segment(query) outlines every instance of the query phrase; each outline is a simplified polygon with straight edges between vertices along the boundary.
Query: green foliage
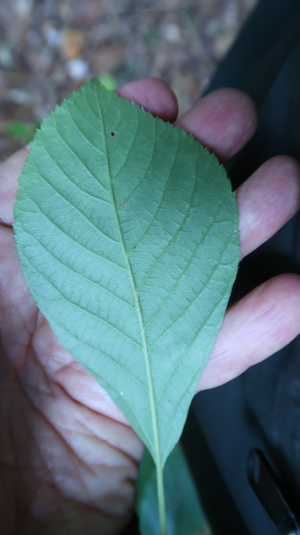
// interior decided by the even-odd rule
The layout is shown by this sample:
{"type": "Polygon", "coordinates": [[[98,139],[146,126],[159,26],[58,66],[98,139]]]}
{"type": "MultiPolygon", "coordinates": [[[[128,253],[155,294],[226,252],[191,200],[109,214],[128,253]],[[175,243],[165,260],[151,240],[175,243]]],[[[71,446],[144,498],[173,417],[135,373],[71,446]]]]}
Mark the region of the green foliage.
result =
{"type": "MultiPolygon", "coordinates": [[[[174,448],[166,462],[164,473],[166,504],[166,512],[168,532],[169,535],[210,535],[211,531],[203,510],[199,501],[196,489],[180,444],[174,448]]],[[[155,465],[147,449],[145,449],[139,473],[139,477],[136,485],[137,493],[137,499],[136,508],[140,521],[140,527],[142,535],[159,535],[158,508],[156,488],[156,482],[155,465]]]]}
{"type": "Polygon", "coordinates": [[[104,88],[95,78],[72,95],[45,120],[36,134],[19,185],[15,215],[15,228],[18,252],[31,293],[64,347],[89,370],[110,395],[149,449],[157,467],[160,514],[163,518],[163,496],[162,467],[181,434],[189,406],[221,325],[235,275],[239,257],[238,216],[235,198],[223,167],[192,137],[104,88]]]}
{"type": "Polygon", "coordinates": [[[15,138],[20,138],[24,143],[28,143],[32,140],[34,136],[35,130],[39,127],[40,123],[37,122],[32,125],[28,126],[25,122],[19,121],[11,121],[8,125],[6,130],[8,135],[15,138]]]}
{"type": "Polygon", "coordinates": [[[107,89],[113,91],[117,86],[118,85],[116,80],[111,74],[104,72],[99,76],[99,79],[102,85],[107,89]]]}

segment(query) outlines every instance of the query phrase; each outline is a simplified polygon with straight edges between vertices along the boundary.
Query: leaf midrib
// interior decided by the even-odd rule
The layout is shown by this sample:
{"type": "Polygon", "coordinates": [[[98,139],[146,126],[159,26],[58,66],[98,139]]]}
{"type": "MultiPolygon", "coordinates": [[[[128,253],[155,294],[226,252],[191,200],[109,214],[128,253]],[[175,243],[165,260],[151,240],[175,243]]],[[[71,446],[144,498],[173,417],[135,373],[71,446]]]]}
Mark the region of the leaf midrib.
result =
{"type": "MultiPolygon", "coordinates": [[[[124,257],[127,265],[133,293],[136,304],[136,311],[138,316],[142,341],[143,350],[145,362],[148,387],[148,391],[150,403],[150,407],[152,423],[153,438],[155,455],[155,461],[158,471],[162,472],[161,455],[158,428],[157,415],[151,370],[146,338],[144,327],[141,307],[139,298],[137,293],[131,265],[127,254],[123,238],[119,219],[116,204],[114,193],[112,186],[112,178],[108,156],[108,150],[107,146],[105,125],[100,101],[97,92],[96,95],[103,129],[104,149],[107,164],[108,178],[115,218],[124,257]]],[[[138,125],[139,123],[139,116],[138,118],[138,125]]]]}

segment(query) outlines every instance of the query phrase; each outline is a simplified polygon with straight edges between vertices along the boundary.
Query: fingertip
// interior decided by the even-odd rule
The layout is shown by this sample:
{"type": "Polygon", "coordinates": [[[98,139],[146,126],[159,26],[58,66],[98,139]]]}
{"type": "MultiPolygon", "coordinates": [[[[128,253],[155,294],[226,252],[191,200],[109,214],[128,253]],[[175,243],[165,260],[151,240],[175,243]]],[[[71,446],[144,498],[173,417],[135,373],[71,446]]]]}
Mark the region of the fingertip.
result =
{"type": "Polygon", "coordinates": [[[276,233],[297,211],[300,206],[300,163],[294,158],[287,156],[276,156],[266,162],[247,180],[239,187],[236,194],[237,198],[237,203],[240,209],[240,221],[239,225],[241,253],[241,259],[254,250],[276,233]]]}
{"type": "Polygon", "coordinates": [[[141,79],[132,81],[116,89],[116,93],[120,96],[136,103],[154,115],[159,117],[165,121],[174,122],[178,113],[178,103],[175,94],[166,82],[158,78],[151,77],[141,79]]]}
{"type": "Polygon", "coordinates": [[[222,88],[212,92],[199,101],[195,106],[176,121],[176,124],[185,130],[190,133],[212,152],[216,155],[222,163],[239,151],[252,136],[255,130],[257,122],[257,115],[254,103],[250,97],[245,93],[236,89],[230,88],[222,88]]]}
{"type": "Polygon", "coordinates": [[[240,338],[243,342],[243,347],[248,347],[248,351],[245,352],[244,361],[246,368],[257,363],[278,351],[293,340],[300,332],[300,276],[296,274],[288,273],[273,278],[267,281],[251,292],[241,303],[234,312],[236,322],[239,322],[238,317],[241,313],[243,318],[240,324],[240,338]]]}
{"type": "Polygon", "coordinates": [[[233,379],[254,365],[269,357],[287,345],[300,334],[300,276],[296,274],[285,274],[273,278],[262,284],[228,309],[224,317],[223,323],[216,340],[211,356],[198,384],[197,391],[219,386],[233,379]]]}

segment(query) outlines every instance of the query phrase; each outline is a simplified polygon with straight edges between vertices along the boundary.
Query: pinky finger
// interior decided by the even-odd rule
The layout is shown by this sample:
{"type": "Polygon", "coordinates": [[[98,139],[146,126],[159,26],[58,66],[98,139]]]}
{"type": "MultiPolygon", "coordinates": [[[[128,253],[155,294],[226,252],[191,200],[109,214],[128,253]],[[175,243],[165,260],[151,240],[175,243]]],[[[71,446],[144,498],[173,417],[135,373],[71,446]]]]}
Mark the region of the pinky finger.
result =
{"type": "Polygon", "coordinates": [[[197,391],[219,386],[238,376],[251,366],[260,362],[281,349],[295,338],[300,332],[300,276],[292,274],[285,274],[274,278],[262,284],[242,299],[228,308],[214,346],[211,356],[198,384],[197,391]]]}

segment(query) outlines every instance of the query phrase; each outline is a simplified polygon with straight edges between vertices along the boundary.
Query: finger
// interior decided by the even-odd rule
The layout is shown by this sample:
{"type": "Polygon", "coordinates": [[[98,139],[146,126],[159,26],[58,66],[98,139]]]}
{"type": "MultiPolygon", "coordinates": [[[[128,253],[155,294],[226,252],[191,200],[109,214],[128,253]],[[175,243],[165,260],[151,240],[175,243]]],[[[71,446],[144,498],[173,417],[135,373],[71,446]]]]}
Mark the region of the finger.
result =
{"type": "Polygon", "coordinates": [[[212,353],[198,385],[197,391],[219,386],[238,376],[251,366],[260,362],[281,349],[296,337],[300,332],[300,275],[286,274],[274,278],[261,285],[227,310],[212,353]]]}
{"type": "Polygon", "coordinates": [[[175,124],[192,134],[197,139],[211,152],[215,153],[220,161],[224,162],[240,150],[251,137],[255,130],[257,119],[255,107],[251,99],[244,93],[235,89],[219,89],[214,91],[202,99],[191,109],[179,118],[175,124]]]}
{"type": "Polygon", "coordinates": [[[265,163],[245,182],[237,189],[237,203],[239,207],[240,217],[239,226],[241,254],[241,259],[254,250],[272,236],[296,213],[300,206],[300,163],[291,157],[283,156],[279,156],[271,159],[265,163]]]}
{"type": "Polygon", "coordinates": [[[29,152],[29,144],[27,146],[18,151],[6,160],[0,167],[0,225],[12,225],[13,221],[13,205],[16,201],[16,192],[18,184],[18,178],[21,174],[23,165],[26,163],[26,159],[29,152]]]}
{"type": "Polygon", "coordinates": [[[133,81],[119,87],[116,91],[118,95],[136,103],[147,111],[151,112],[154,116],[158,116],[165,121],[173,122],[176,118],[178,113],[178,104],[175,94],[165,82],[157,78],[151,77],[133,81]]]}

